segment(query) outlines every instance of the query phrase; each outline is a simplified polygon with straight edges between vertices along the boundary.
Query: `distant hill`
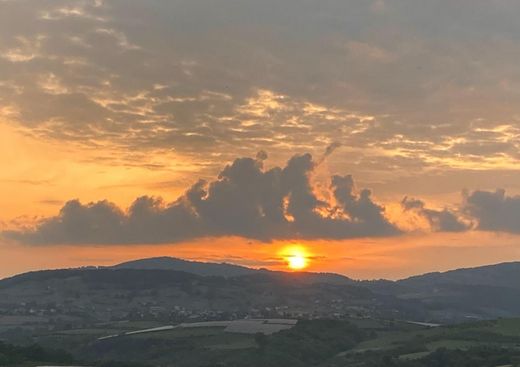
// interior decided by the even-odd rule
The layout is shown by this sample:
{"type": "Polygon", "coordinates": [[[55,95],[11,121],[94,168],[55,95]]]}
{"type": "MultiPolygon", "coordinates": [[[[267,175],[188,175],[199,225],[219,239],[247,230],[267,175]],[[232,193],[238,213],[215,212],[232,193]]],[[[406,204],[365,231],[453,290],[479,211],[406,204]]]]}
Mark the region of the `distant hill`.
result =
{"type": "Polygon", "coordinates": [[[442,272],[430,273],[405,279],[395,282],[388,281],[362,282],[362,284],[378,294],[387,294],[403,299],[419,301],[429,309],[433,319],[488,318],[520,316],[520,262],[514,262],[442,272]]]}
{"type": "MultiPolygon", "coordinates": [[[[216,312],[224,318],[229,317],[247,316],[253,313],[262,317],[293,317],[302,314],[327,316],[345,312],[360,312],[367,314],[393,316],[397,309],[403,317],[422,319],[423,315],[420,304],[416,302],[402,301],[392,296],[374,294],[367,288],[354,285],[342,285],[309,282],[309,273],[282,273],[262,272],[236,277],[203,276],[171,270],[143,269],[120,269],[100,268],[96,269],[71,269],[30,272],[0,281],[0,314],[7,314],[19,308],[19,313],[32,315],[34,312],[58,316],[53,318],[62,322],[82,322],[85,318],[92,322],[106,322],[112,320],[145,319],[156,313],[166,320],[172,320],[172,312],[184,317],[194,314],[196,318],[216,312]]],[[[29,322],[24,318],[22,322],[29,322]]]]}
{"type": "MultiPolygon", "coordinates": [[[[400,293],[408,291],[427,289],[436,286],[479,286],[508,288],[520,290],[520,262],[513,262],[470,268],[459,269],[445,272],[435,272],[411,277],[397,281],[380,280],[376,281],[356,281],[340,274],[330,273],[299,272],[300,277],[310,283],[347,284],[351,285],[356,284],[386,293],[400,293]]],[[[255,269],[227,263],[215,263],[191,261],[170,257],[154,257],[156,258],[139,259],[115,265],[109,268],[116,269],[157,270],[174,270],[204,276],[238,277],[256,274],[267,274],[282,277],[292,272],[274,271],[263,269],[255,269]]]]}
{"type": "MultiPolygon", "coordinates": [[[[157,270],[167,270],[180,271],[192,274],[203,276],[237,277],[256,274],[262,274],[269,276],[283,278],[288,274],[294,274],[290,272],[276,271],[272,271],[265,269],[254,269],[237,265],[225,263],[215,263],[191,261],[170,257],[156,257],[154,258],[140,259],[119,264],[111,267],[113,269],[157,270]]],[[[315,283],[323,283],[341,285],[352,285],[358,283],[353,280],[345,276],[333,273],[298,272],[300,281],[304,281],[310,284],[315,283]]]]}
{"type": "Polygon", "coordinates": [[[173,309],[190,310],[199,313],[214,311],[245,314],[253,310],[266,310],[270,312],[288,310],[295,314],[339,315],[343,312],[373,316],[389,315],[393,318],[448,323],[469,319],[485,319],[520,316],[520,263],[508,263],[415,276],[398,281],[356,281],[341,275],[324,273],[271,271],[264,269],[252,269],[236,265],[198,262],[165,257],[131,261],[106,268],[66,269],[26,273],[0,281],[0,313],[19,309],[16,314],[41,310],[67,310],[74,319],[80,314],[102,321],[115,318],[140,317],[158,309],[168,312],[173,309]]]}
{"type": "Polygon", "coordinates": [[[191,261],[170,257],[156,257],[154,258],[140,259],[119,264],[112,267],[114,269],[126,269],[149,270],[169,270],[180,271],[203,276],[212,276],[233,277],[251,274],[258,272],[257,270],[241,266],[224,263],[212,263],[191,261]]]}
{"type": "Polygon", "coordinates": [[[428,287],[446,284],[474,286],[478,285],[482,286],[503,287],[516,289],[520,290],[520,262],[512,262],[471,268],[460,269],[444,272],[438,272],[415,276],[396,282],[402,286],[415,288],[420,287],[428,287]]]}

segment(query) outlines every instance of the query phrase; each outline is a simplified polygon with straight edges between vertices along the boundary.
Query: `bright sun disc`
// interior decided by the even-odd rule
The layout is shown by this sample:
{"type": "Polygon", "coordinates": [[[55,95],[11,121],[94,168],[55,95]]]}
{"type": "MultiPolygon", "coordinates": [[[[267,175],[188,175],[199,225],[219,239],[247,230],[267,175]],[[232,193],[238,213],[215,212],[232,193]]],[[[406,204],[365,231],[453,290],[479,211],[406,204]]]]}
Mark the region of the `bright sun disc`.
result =
{"type": "Polygon", "coordinates": [[[302,269],[306,267],[306,260],[304,256],[298,255],[292,255],[292,256],[287,257],[288,265],[291,269],[296,270],[302,269]]]}
{"type": "Polygon", "coordinates": [[[302,270],[308,266],[308,258],[307,251],[303,248],[299,246],[294,246],[292,247],[288,247],[283,250],[283,256],[286,262],[288,267],[293,270],[302,270]]]}

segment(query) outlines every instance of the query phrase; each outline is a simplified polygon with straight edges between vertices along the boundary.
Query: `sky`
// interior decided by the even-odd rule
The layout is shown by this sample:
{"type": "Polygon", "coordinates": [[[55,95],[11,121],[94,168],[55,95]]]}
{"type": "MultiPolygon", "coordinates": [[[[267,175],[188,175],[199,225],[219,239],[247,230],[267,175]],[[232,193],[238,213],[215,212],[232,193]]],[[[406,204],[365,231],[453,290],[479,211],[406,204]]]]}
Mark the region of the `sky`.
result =
{"type": "Polygon", "coordinates": [[[0,278],[35,269],[112,264],[136,258],[170,256],[284,270],[294,248],[303,250],[309,270],[336,272],[360,279],[396,279],[420,273],[520,260],[520,56],[520,2],[513,0],[149,0],[0,0],[0,278]]]}

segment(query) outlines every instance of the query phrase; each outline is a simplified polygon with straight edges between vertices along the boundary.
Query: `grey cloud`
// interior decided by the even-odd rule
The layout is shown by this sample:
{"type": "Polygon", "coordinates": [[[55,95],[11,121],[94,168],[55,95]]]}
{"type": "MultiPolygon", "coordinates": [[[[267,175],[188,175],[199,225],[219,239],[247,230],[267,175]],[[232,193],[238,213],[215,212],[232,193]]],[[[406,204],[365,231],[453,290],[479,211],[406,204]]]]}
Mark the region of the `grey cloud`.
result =
{"type": "Polygon", "coordinates": [[[229,235],[262,240],[306,238],[337,239],[361,237],[397,235],[401,232],[384,217],[384,207],[372,201],[369,190],[355,191],[352,177],[333,176],[331,186],[338,205],[318,198],[311,184],[310,177],[316,165],[310,154],[298,155],[291,158],[284,167],[275,167],[268,170],[263,168],[264,153],[259,155],[260,159],[244,158],[237,159],[222,170],[217,179],[209,183],[200,180],[190,188],[177,201],[167,204],[156,198],[146,197],[138,198],[126,212],[107,201],[85,204],[73,199],[65,204],[56,217],[45,219],[33,229],[5,232],[4,236],[29,244],[106,244],[129,243],[169,243],[203,237],[225,236],[229,235]]]}
{"type": "Polygon", "coordinates": [[[335,198],[339,204],[344,214],[348,215],[351,221],[364,225],[373,226],[373,230],[379,231],[382,233],[392,233],[392,227],[388,222],[384,215],[384,208],[371,200],[371,191],[367,189],[360,190],[359,195],[355,193],[354,182],[352,176],[339,176],[335,175],[332,179],[331,187],[335,198]]]}
{"type": "Polygon", "coordinates": [[[333,142],[326,147],[325,151],[320,159],[317,164],[319,165],[321,164],[339,148],[340,148],[342,144],[336,141],[334,142],[333,142]]]}
{"type": "Polygon", "coordinates": [[[500,154],[510,155],[509,154],[515,155],[517,151],[517,147],[515,143],[511,142],[496,142],[475,142],[460,144],[455,145],[451,150],[453,152],[457,154],[471,155],[476,156],[484,156],[491,157],[500,154]]]}
{"type": "MultiPolygon", "coordinates": [[[[499,120],[514,127],[519,97],[520,83],[516,61],[520,56],[520,48],[515,37],[520,30],[516,17],[520,5],[512,1],[434,1],[394,0],[375,7],[373,2],[333,0],[320,2],[292,0],[270,1],[148,1],[24,0],[0,3],[0,84],[0,102],[19,111],[18,122],[43,137],[88,144],[97,139],[126,150],[174,149],[181,154],[200,157],[210,151],[221,151],[230,160],[229,148],[239,146],[239,154],[265,149],[285,157],[296,149],[306,150],[318,140],[323,146],[337,140],[359,152],[377,145],[379,150],[366,160],[384,159],[398,152],[393,166],[380,169],[393,174],[396,168],[405,170],[412,159],[419,175],[433,159],[446,159],[449,154],[474,160],[479,149],[484,149],[493,157],[507,156],[518,160],[520,148],[510,142],[515,133],[485,137],[472,134],[480,128],[494,128],[499,120]],[[60,96],[34,85],[36,81],[52,73],[63,88],[60,96]],[[271,100],[260,106],[247,103],[262,100],[262,91],[272,91],[271,100]],[[318,105],[320,109],[308,109],[308,104],[318,105]]],[[[351,163],[356,174],[368,169],[361,163],[351,163]]]]}
{"type": "Polygon", "coordinates": [[[331,155],[335,150],[341,147],[341,143],[337,142],[334,142],[328,146],[327,147],[325,151],[324,156],[327,157],[331,155]]]}
{"type": "Polygon", "coordinates": [[[520,196],[507,196],[505,190],[496,190],[495,192],[487,191],[476,191],[466,194],[464,209],[470,215],[475,218],[478,224],[477,229],[485,231],[499,231],[520,234],[520,196]]]}
{"type": "Polygon", "coordinates": [[[414,211],[416,212],[427,220],[432,230],[442,232],[462,232],[470,229],[470,226],[463,221],[456,213],[446,208],[442,210],[428,209],[423,201],[416,199],[406,197],[402,200],[401,204],[404,209],[408,211],[414,211]]]}

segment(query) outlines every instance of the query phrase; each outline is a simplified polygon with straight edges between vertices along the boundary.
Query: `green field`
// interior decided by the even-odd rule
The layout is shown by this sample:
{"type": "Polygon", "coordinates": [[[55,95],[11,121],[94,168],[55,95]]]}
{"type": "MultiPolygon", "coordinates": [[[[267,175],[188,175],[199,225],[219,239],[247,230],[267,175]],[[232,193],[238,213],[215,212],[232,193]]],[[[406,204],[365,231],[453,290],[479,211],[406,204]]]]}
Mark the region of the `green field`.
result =
{"type": "Polygon", "coordinates": [[[183,328],[121,336],[105,340],[98,340],[100,336],[117,335],[125,332],[160,326],[156,323],[140,322],[127,323],[121,322],[101,324],[87,328],[37,332],[32,340],[45,348],[53,349],[59,347],[87,365],[97,366],[110,361],[121,361],[119,366],[126,367],[125,363],[138,363],[143,366],[168,366],[191,367],[226,366],[233,367],[250,366],[280,367],[289,366],[300,367],[313,366],[328,367],[349,366],[384,367],[388,366],[405,367],[426,367],[439,365],[437,359],[444,360],[442,367],[470,366],[459,361],[469,360],[476,367],[520,366],[520,319],[503,319],[437,327],[426,327],[405,322],[374,319],[352,319],[343,321],[324,320],[300,321],[294,328],[271,335],[238,334],[226,332],[224,327],[203,327],[183,328]],[[477,358],[475,363],[470,358],[477,358]]]}
{"type": "MultiPolygon", "coordinates": [[[[386,323],[386,328],[382,329],[375,324],[367,324],[366,329],[372,328],[372,337],[358,344],[352,349],[339,354],[334,362],[340,365],[379,366],[377,361],[382,360],[389,365],[392,360],[396,365],[411,366],[427,366],[424,361],[437,358],[440,353],[447,353],[452,359],[454,355],[461,358],[458,354],[482,352],[491,353],[495,351],[498,356],[519,355],[520,362],[520,319],[500,319],[493,321],[482,321],[449,326],[435,327],[419,327],[412,328],[401,322],[386,323]]],[[[516,366],[516,364],[508,363],[502,365],[516,366]]],[[[452,366],[447,364],[442,367],[452,366]]]]}

